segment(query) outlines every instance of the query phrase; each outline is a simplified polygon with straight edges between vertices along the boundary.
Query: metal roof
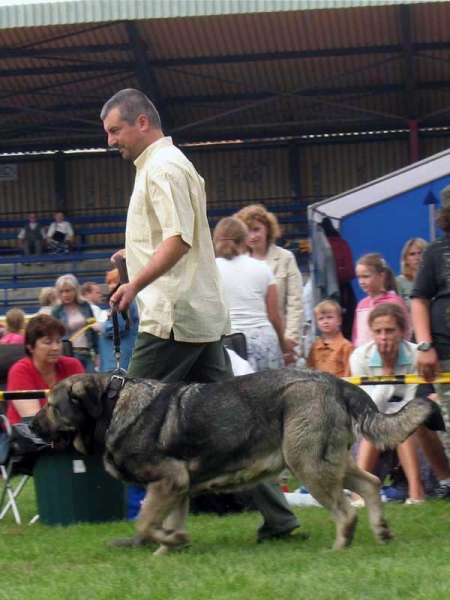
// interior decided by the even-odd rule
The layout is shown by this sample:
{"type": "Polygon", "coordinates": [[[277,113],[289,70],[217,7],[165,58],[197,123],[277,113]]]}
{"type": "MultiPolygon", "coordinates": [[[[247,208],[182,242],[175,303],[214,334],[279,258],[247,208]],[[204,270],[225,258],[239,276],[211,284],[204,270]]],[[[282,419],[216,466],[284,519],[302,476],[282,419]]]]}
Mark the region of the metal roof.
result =
{"type": "Polygon", "coordinates": [[[409,121],[417,119],[421,127],[450,127],[450,2],[318,2],[295,0],[117,0],[49,0],[8,7],[3,0],[0,10],[0,152],[40,149],[105,146],[106,141],[99,115],[103,103],[120,88],[136,87],[148,94],[160,111],[166,133],[174,135],[178,143],[232,139],[304,136],[326,133],[407,130],[409,121]]]}
{"type": "MultiPolygon", "coordinates": [[[[1,0],[0,11],[0,28],[25,27],[125,20],[206,16],[283,11],[329,9],[396,4],[410,4],[424,0],[1,0]]],[[[439,2],[447,0],[431,0],[439,2]]]]}

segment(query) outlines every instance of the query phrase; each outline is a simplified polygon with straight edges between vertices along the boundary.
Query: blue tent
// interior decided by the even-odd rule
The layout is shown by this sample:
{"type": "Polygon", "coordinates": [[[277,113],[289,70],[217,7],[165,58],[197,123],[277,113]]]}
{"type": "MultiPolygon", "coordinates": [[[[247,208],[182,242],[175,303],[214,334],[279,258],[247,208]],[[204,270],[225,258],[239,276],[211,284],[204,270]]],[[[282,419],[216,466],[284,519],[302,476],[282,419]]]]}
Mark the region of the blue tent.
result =
{"type": "MultiPolygon", "coordinates": [[[[440,193],[443,188],[450,184],[450,151],[444,151],[350,191],[312,205],[308,209],[308,219],[311,231],[314,223],[320,223],[324,216],[330,217],[334,225],[351,247],[355,261],[364,254],[374,252],[381,253],[395,274],[399,273],[401,252],[406,240],[415,237],[421,237],[429,241],[442,234],[436,230],[435,219],[436,212],[441,206],[440,193]]],[[[361,292],[355,286],[356,294],[361,298],[361,292]]]]}

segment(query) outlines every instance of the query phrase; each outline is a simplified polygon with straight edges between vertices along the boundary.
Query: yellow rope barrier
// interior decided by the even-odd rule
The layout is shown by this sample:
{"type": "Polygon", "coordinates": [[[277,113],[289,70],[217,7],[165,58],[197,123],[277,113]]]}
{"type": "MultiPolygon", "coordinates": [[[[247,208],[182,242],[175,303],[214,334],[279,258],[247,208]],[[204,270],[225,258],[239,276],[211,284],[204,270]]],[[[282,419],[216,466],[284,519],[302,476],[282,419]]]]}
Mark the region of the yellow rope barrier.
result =
{"type": "Polygon", "coordinates": [[[415,374],[384,376],[364,376],[360,377],[356,376],[342,378],[346,381],[358,386],[363,385],[404,384],[420,384],[425,383],[446,384],[450,384],[450,373],[441,373],[436,375],[435,379],[431,382],[427,382],[426,380],[415,374]]]}

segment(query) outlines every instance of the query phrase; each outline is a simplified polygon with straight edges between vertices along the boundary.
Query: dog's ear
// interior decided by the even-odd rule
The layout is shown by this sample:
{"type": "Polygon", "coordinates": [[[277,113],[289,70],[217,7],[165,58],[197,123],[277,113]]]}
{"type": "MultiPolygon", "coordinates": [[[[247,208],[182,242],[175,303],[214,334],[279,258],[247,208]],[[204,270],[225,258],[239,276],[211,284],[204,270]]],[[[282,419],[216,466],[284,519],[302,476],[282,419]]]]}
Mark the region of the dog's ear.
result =
{"type": "Polygon", "coordinates": [[[87,376],[86,375],[73,384],[69,394],[71,401],[75,404],[82,407],[89,415],[96,419],[100,417],[103,409],[102,399],[103,389],[99,386],[94,377],[87,376]]]}

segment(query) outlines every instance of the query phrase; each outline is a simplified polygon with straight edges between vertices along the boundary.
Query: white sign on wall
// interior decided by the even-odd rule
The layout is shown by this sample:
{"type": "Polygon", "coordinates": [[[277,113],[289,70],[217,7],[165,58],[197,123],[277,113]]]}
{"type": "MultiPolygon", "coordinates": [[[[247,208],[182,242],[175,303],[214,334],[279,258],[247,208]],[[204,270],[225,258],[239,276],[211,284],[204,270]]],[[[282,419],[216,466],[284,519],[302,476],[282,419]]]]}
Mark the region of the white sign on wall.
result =
{"type": "Polygon", "coordinates": [[[0,181],[15,180],[19,179],[18,178],[18,172],[17,165],[15,164],[0,164],[0,181]]]}

